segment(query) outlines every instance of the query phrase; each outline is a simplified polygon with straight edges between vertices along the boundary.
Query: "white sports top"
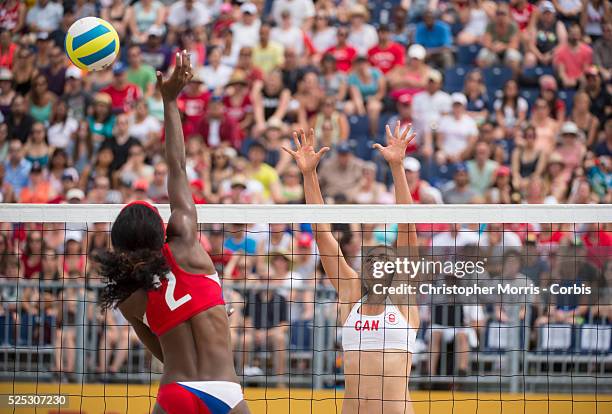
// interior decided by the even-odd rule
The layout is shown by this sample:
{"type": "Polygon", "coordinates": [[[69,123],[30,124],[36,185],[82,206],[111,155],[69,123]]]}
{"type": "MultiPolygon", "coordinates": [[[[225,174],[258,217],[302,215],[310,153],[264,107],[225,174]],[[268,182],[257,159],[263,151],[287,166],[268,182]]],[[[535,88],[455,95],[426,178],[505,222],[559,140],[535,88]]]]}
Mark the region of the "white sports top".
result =
{"type": "Polygon", "coordinates": [[[342,345],[344,351],[377,350],[381,350],[396,349],[411,352],[415,351],[417,328],[410,327],[406,319],[397,307],[387,298],[384,312],[378,315],[364,315],[360,313],[361,306],[364,301],[363,297],[361,300],[354,305],[342,328],[342,345]]]}

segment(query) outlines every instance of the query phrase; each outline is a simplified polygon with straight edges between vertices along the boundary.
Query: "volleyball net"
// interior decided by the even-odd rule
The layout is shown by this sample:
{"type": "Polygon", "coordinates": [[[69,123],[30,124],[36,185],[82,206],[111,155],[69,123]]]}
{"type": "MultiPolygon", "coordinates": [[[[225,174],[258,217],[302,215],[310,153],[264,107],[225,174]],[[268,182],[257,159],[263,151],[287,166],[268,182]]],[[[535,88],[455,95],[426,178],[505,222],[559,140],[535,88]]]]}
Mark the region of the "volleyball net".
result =
{"type": "MultiPolygon", "coordinates": [[[[406,276],[390,298],[404,297],[406,302],[400,303],[380,318],[361,314],[348,327],[359,337],[380,330],[398,329],[402,324],[401,304],[415,305],[419,320],[415,341],[410,343],[410,368],[403,377],[395,371],[387,380],[408,381],[416,413],[442,412],[431,403],[444,400],[456,412],[478,412],[478,405],[461,408],[461,402],[485,400],[488,392],[502,403],[501,393],[511,393],[513,401],[527,401],[533,392],[549,404],[558,397],[569,402],[570,411],[565,407],[537,412],[604,412],[612,407],[612,209],[603,205],[314,206],[212,205],[198,207],[200,241],[211,256],[221,278],[228,310],[235,364],[253,412],[340,412],[343,401],[346,361],[342,346],[343,325],[338,294],[321,263],[312,223],[332,223],[332,232],[347,263],[361,276],[366,267],[380,271],[380,291],[387,274],[406,276]],[[419,248],[408,253],[396,245],[399,223],[415,223],[419,248]],[[270,402],[289,400],[282,408],[271,408],[270,402]],[[306,403],[301,409],[291,405],[292,398],[306,403]]],[[[69,412],[151,412],[163,366],[141,344],[118,310],[101,311],[97,301],[103,284],[92,258],[98,250],[110,247],[110,226],[122,206],[106,205],[0,205],[0,402],[7,408],[8,395],[34,394],[53,389],[70,397],[69,412]],[[105,402],[86,409],[84,400],[100,396],[105,402]],[[125,408],[137,397],[145,400],[137,409],[125,408]],[[106,403],[106,395],[113,395],[114,403],[106,403]]],[[[390,367],[381,366],[359,375],[384,377],[390,367]]],[[[364,294],[372,294],[375,284],[364,282],[364,294]]],[[[532,412],[524,405],[517,408],[499,412],[532,412]]],[[[169,217],[168,205],[159,206],[164,221],[169,217]]]]}

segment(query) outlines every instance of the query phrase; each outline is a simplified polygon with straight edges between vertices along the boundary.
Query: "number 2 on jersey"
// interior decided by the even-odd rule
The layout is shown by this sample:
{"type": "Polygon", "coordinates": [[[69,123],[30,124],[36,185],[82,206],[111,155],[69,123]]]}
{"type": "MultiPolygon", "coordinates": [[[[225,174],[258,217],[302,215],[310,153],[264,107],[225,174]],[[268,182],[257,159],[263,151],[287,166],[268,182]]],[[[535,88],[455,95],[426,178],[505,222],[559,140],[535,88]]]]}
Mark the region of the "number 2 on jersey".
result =
{"type": "Polygon", "coordinates": [[[192,299],[190,294],[187,294],[176,300],[174,296],[174,292],[176,285],[176,279],[175,275],[170,271],[166,276],[168,283],[167,288],[165,294],[165,300],[171,311],[173,311],[187,302],[192,299]]]}

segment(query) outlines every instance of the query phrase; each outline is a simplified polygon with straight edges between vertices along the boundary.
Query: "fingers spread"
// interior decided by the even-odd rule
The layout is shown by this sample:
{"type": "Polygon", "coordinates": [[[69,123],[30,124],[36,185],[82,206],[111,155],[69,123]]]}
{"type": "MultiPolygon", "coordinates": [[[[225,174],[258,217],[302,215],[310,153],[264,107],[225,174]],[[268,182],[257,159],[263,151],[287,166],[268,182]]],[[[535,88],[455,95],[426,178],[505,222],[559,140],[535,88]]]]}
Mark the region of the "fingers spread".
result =
{"type": "Polygon", "coordinates": [[[314,148],[315,144],[315,133],[313,128],[311,128],[308,135],[309,139],[309,145],[313,146],[314,148]]]}
{"type": "Polygon", "coordinates": [[[294,131],[292,135],[295,146],[298,149],[302,148],[301,147],[300,140],[299,142],[297,131],[294,131]]]}
{"type": "Polygon", "coordinates": [[[385,148],[381,145],[382,144],[376,143],[374,145],[373,143],[373,148],[378,149],[380,151],[381,151],[385,148]]]}
{"type": "Polygon", "coordinates": [[[178,52],[176,53],[176,57],[175,72],[181,73],[182,71],[182,65],[183,67],[182,58],[182,54],[178,52]]]}
{"type": "Polygon", "coordinates": [[[284,146],[280,147],[286,152],[293,156],[296,156],[297,155],[296,152],[284,146]]]}
{"type": "Polygon", "coordinates": [[[406,139],[407,134],[409,133],[412,128],[412,124],[408,124],[404,130],[401,137],[402,140],[406,139]]]}
{"type": "Polygon", "coordinates": [[[321,157],[324,153],[328,152],[331,149],[328,147],[323,147],[317,152],[317,156],[321,157]]]}

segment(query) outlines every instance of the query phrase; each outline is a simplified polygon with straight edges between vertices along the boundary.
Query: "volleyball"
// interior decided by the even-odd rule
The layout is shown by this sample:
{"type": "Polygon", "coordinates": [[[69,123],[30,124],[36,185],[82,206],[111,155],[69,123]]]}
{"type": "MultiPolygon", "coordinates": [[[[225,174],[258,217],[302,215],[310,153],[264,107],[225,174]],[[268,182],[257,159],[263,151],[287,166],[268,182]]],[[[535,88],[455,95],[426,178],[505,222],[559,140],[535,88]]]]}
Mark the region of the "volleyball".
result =
{"type": "Polygon", "coordinates": [[[65,43],[65,49],[68,56],[73,64],[81,69],[91,71],[96,71],[104,69],[113,64],[119,52],[119,38],[118,34],[112,25],[104,20],[96,17],[85,17],[72,24],[67,33],[65,43]]]}

